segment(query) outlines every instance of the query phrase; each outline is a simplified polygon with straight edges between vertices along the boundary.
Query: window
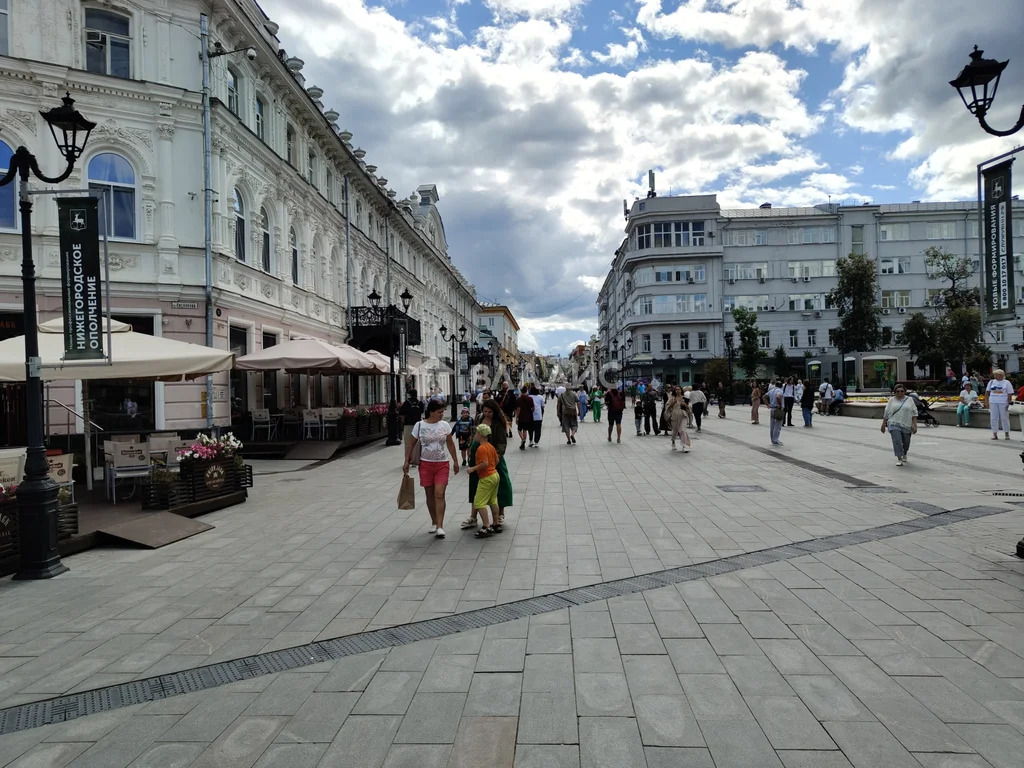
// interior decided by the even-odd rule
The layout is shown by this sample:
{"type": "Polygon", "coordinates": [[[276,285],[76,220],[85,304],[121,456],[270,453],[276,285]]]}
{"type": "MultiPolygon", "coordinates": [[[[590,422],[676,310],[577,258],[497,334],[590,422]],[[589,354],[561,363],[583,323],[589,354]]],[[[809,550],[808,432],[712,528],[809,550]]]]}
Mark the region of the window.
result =
{"type": "Polygon", "coordinates": [[[131,53],[130,20],[127,16],[99,9],[85,9],[85,30],[86,68],[89,72],[125,78],[131,78],[131,53]]]}
{"type": "Polygon", "coordinates": [[[839,330],[834,328],[828,330],[828,344],[833,347],[837,346],[837,341],[839,330]]]}
{"type": "Polygon", "coordinates": [[[881,274],[908,274],[910,271],[910,257],[895,259],[889,258],[880,260],[881,274]]]}
{"type": "Polygon", "coordinates": [[[91,191],[99,192],[102,200],[101,214],[102,218],[100,225],[109,237],[132,239],[136,238],[135,174],[131,164],[122,156],[112,153],[100,153],[93,157],[88,164],[88,186],[91,191]]]}
{"type": "Polygon", "coordinates": [[[741,246],[739,247],[767,245],[768,240],[766,231],[757,229],[727,229],[724,234],[724,246],[741,246]]]}
{"type": "Polygon", "coordinates": [[[270,223],[266,209],[261,207],[260,211],[261,225],[261,265],[263,270],[269,273],[271,270],[271,238],[270,223]]]}
{"type": "Polygon", "coordinates": [[[702,350],[706,351],[708,348],[708,333],[703,331],[698,333],[698,350],[702,350]]]}
{"type": "Polygon", "coordinates": [[[294,128],[290,125],[288,125],[286,131],[286,159],[289,164],[295,166],[296,136],[294,128]]]}
{"type": "Polygon", "coordinates": [[[698,246],[703,246],[705,242],[705,233],[703,220],[696,222],[675,222],[675,244],[677,247],[698,246]]]}
{"type": "Polygon", "coordinates": [[[824,308],[824,296],[821,294],[790,294],[788,300],[788,305],[790,310],[799,311],[820,310],[824,308]]]}
{"type": "Polygon", "coordinates": [[[896,306],[902,308],[911,307],[911,291],[907,290],[902,290],[900,291],[896,291],[896,306]]]}
{"type": "Polygon", "coordinates": [[[1006,341],[1005,330],[1006,329],[998,328],[993,331],[993,338],[996,343],[1001,343],[1006,341]]]}
{"type": "Polygon", "coordinates": [[[653,231],[653,247],[672,247],[672,231],[673,227],[672,223],[655,223],[652,225],[653,231]]]}
{"type": "Polygon", "coordinates": [[[492,328],[493,328],[495,323],[495,319],[492,317],[488,319],[488,326],[492,328]]]}
{"type": "Polygon", "coordinates": [[[662,351],[672,351],[671,338],[671,333],[663,333],[661,336],[662,343],[661,347],[662,351]]]}
{"type": "Polygon", "coordinates": [[[266,103],[258,96],[255,100],[255,132],[260,140],[266,141],[266,123],[267,119],[266,110],[266,103]]]}
{"type": "Polygon", "coordinates": [[[724,275],[727,280],[753,279],[766,278],[768,274],[768,267],[766,262],[759,263],[741,263],[725,265],[724,270],[724,275]]]}
{"type": "Polygon", "coordinates": [[[292,282],[295,286],[299,284],[299,274],[300,270],[298,245],[294,228],[290,228],[289,233],[289,248],[291,256],[291,272],[292,282]]]}
{"type": "Polygon", "coordinates": [[[307,157],[307,176],[308,180],[312,185],[316,186],[318,181],[317,176],[317,160],[314,150],[309,150],[307,157]]]}
{"type": "Polygon", "coordinates": [[[683,351],[687,351],[690,349],[689,342],[689,333],[681,332],[679,335],[679,349],[683,351]]]}
{"type": "MultiPolygon", "coordinates": [[[[16,192],[17,184],[12,183],[0,188],[0,229],[15,229],[17,225],[17,211],[16,192]]],[[[0,140],[0,174],[5,174],[9,168],[13,153],[9,145],[0,140]]],[[[0,18],[0,23],[4,22],[5,18],[0,18]]],[[[0,0],[1,4],[5,0],[0,0]]]]}
{"type": "Polygon", "coordinates": [[[759,335],[759,347],[766,350],[771,348],[770,335],[770,331],[762,331],[759,335]]]}
{"type": "Polygon", "coordinates": [[[227,105],[229,110],[237,116],[239,113],[239,76],[232,67],[227,68],[227,105]]]}
{"type": "Polygon", "coordinates": [[[893,329],[887,326],[883,326],[881,330],[882,332],[881,337],[883,346],[887,346],[893,344],[893,329]]]}
{"type": "Polygon", "coordinates": [[[929,288],[926,292],[926,304],[932,306],[937,306],[941,305],[943,296],[943,289],[935,288],[929,288]]]}
{"type": "Polygon", "coordinates": [[[911,292],[908,290],[900,291],[882,291],[881,300],[881,305],[883,309],[888,308],[911,307],[911,292]]]}
{"type": "Polygon", "coordinates": [[[650,353],[651,349],[651,339],[650,334],[641,334],[641,352],[646,353],[650,353]]]}
{"type": "Polygon", "coordinates": [[[9,55],[9,35],[8,0],[0,0],[0,55],[9,55]]]}
{"type": "Polygon", "coordinates": [[[900,224],[884,224],[880,226],[879,233],[881,241],[905,241],[910,239],[910,226],[907,222],[900,224]]]}
{"type": "Polygon", "coordinates": [[[635,231],[636,237],[636,250],[642,250],[647,249],[651,247],[652,239],[652,225],[648,224],[640,224],[635,231]]]}
{"type": "Polygon", "coordinates": [[[813,347],[817,346],[817,334],[816,330],[807,330],[807,347],[813,347]]]}
{"type": "Polygon", "coordinates": [[[979,236],[979,222],[976,214],[972,214],[971,218],[968,221],[968,234],[970,238],[977,240],[979,236]]]}
{"type": "Polygon", "coordinates": [[[234,242],[235,255],[238,260],[242,262],[246,262],[246,254],[245,247],[246,243],[245,222],[245,214],[244,205],[240,191],[236,187],[233,191],[233,205],[235,229],[234,242]]]}
{"type": "Polygon", "coordinates": [[[333,173],[329,168],[325,172],[325,191],[328,201],[333,204],[335,202],[334,191],[334,178],[333,173]]]}
{"type": "Polygon", "coordinates": [[[817,227],[806,227],[796,230],[791,229],[787,231],[787,244],[809,244],[832,243],[836,242],[836,228],[833,226],[821,226],[817,227]]]}
{"type": "Polygon", "coordinates": [[[795,348],[799,347],[799,330],[789,330],[789,345],[791,348],[795,348]]]}
{"type": "Polygon", "coordinates": [[[956,223],[952,221],[948,222],[932,222],[927,224],[926,229],[926,239],[951,239],[956,237],[956,223]]]}
{"type": "Polygon", "coordinates": [[[864,227],[861,225],[851,226],[851,253],[856,254],[864,254],[864,227]]]}

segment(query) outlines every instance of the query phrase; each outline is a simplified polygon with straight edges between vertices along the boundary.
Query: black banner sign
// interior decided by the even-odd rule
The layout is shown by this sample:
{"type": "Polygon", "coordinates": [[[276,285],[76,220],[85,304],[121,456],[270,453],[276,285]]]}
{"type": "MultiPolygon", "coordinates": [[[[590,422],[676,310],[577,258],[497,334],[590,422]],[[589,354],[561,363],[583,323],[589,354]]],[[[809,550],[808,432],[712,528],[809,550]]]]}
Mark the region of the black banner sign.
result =
{"type": "Polygon", "coordinates": [[[1013,161],[1010,160],[982,171],[984,179],[984,247],[985,259],[982,280],[986,322],[1012,320],[1015,316],[1014,275],[1012,236],[1011,168],[1013,161]]]}
{"type": "Polygon", "coordinates": [[[104,357],[103,349],[101,283],[99,246],[98,198],[86,198],[57,198],[60,248],[61,253],[62,295],[66,359],[100,359],[104,357]]]}

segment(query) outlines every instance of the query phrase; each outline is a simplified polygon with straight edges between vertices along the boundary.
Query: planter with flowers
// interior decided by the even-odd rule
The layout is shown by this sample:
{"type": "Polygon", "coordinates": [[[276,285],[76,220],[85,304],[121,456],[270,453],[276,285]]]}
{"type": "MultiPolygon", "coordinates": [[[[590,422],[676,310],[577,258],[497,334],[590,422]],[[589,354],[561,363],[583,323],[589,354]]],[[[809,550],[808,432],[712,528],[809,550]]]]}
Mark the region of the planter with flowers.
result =
{"type": "Polygon", "coordinates": [[[201,433],[192,445],[178,451],[177,459],[180,471],[180,481],[183,485],[187,502],[202,501],[213,497],[227,495],[252,486],[252,470],[250,465],[246,465],[239,452],[243,444],[230,432],[218,438],[213,438],[201,433]]]}
{"type": "Polygon", "coordinates": [[[342,411],[340,422],[340,436],[343,441],[354,440],[357,436],[357,413],[355,408],[345,407],[342,411]]]}
{"type": "Polygon", "coordinates": [[[361,437],[370,435],[370,412],[367,406],[360,405],[356,407],[357,419],[357,434],[361,437]]]}

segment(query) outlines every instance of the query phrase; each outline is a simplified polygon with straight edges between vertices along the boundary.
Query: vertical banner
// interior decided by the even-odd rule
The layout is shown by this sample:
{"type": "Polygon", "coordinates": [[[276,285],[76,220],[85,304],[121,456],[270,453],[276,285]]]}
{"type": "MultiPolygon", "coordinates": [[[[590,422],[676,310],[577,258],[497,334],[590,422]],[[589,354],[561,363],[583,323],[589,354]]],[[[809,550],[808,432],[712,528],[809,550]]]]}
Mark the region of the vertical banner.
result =
{"type": "Polygon", "coordinates": [[[986,322],[1013,320],[1015,316],[1014,273],[1012,239],[1011,160],[983,170],[984,186],[985,259],[983,274],[983,296],[986,322]]]}
{"type": "Polygon", "coordinates": [[[101,284],[99,245],[98,198],[84,198],[57,198],[61,268],[62,300],[64,325],[65,358],[71,360],[100,359],[104,357],[103,347],[101,284]]]}

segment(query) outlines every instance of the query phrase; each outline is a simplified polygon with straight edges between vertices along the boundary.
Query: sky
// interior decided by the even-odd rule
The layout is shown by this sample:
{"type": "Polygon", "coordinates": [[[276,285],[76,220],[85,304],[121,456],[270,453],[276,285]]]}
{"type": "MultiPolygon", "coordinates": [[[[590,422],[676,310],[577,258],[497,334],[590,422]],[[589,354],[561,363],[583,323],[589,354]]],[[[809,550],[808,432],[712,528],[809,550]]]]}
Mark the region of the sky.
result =
{"type": "MultiPolygon", "coordinates": [[[[426,182],[438,185],[450,256],[485,301],[508,303],[521,326],[519,349],[560,355],[597,331],[596,296],[623,235],[622,201],[646,194],[648,169],[656,170],[658,194],[717,194],[722,207],[801,206],[827,202],[858,203],[974,199],[976,163],[1012,148],[1021,140],[985,135],[950,85],[975,43],[1000,61],[1018,53],[1024,30],[1021,0],[631,0],[260,0],[288,53],[304,59],[306,83],[324,88],[323,104],[340,112],[340,122],[402,198],[426,182]]],[[[1018,56],[1006,69],[989,122],[998,128],[1012,127],[1024,102],[1024,56],[1018,56]]]]}

